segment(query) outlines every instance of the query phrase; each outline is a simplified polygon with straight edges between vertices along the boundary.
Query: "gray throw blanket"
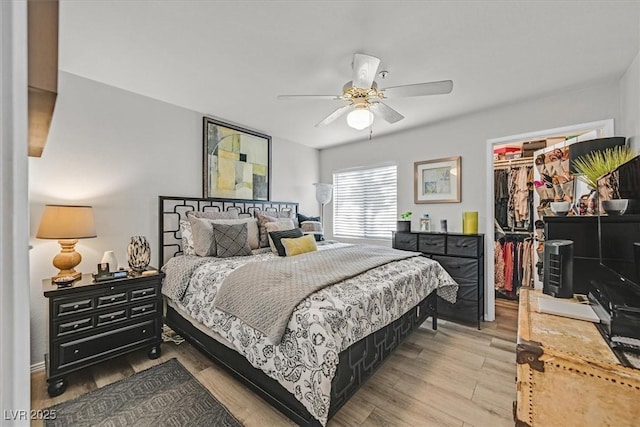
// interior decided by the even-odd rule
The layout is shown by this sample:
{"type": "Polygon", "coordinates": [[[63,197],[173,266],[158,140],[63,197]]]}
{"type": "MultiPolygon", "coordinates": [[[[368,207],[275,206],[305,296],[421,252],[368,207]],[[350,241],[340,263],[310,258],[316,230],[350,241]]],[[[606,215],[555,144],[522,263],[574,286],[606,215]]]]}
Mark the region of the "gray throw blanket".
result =
{"type": "Polygon", "coordinates": [[[386,247],[369,245],[371,246],[352,246],[308,253],[290,257],[283,257],[263,262],[250,263],[236,269],[225,279],[215,299],[214,304],[216,308],[237,317],[266,336],[272,344],[276,344],[280,342],[293,311],[299,303],[311,294],[328,286],[353,277],[376,267],[395,261],[417,256],[419,253],[396,250],[386,247]]]}

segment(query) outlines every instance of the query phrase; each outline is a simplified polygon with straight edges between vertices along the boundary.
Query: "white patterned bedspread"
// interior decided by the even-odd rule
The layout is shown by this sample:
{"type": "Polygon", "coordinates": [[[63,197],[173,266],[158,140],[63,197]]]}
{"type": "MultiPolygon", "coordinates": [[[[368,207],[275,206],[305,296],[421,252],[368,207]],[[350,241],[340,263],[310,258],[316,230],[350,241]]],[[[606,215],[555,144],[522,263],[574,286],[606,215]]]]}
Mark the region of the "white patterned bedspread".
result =
{"type": "MultiPolygon", "coordinates": [[[[269,252],[247,257],[219,258],[203,258],[188,256],[173,257],[163,269],[169,278],[172,268],[181,271],[192,270],[186,286],[163,285],[163,293],[180,305],[194,318],[224,337],[257,368],[276,380],[289,391],[325,426],[328,417],[331,383],[336,371],[339,353],[352,344],[399,318],[434,290],[445,300],[455,302],[458,285],[436,261],[420,256],[398,261],[375,268],[355,277],[325,288],[304,299],[294,311],[280,345],[270,345],[265,336],[234,317],[213,308],[213,302],[224,279],[232,270],[248,262],[261,262],[276,256],[269,252]],[[185,265],[190,263],[194,267],[185,270],[185,265]]],[[[339,245],[320,246],[320,250],[328,250],[339,245]]]]}

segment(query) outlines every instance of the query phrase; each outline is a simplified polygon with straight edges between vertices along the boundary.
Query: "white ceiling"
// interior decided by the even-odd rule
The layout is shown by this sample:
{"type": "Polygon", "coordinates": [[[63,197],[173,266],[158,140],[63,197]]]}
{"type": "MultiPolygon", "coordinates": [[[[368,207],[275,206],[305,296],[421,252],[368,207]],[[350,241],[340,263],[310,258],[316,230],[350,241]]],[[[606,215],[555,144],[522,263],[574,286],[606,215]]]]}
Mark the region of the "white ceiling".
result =
{"type": "Polygon", "coordinates": [[[342,101],[277,101],[278,94],[340,94],[343,84],[350,80],[352,55],[357,52],[378,56],[382,60],[380,68],[390,72],[382,87],[448,79],[455,81],[452,94],[388,100],[388,104],[407,118],[393,125],[376,120],[373,126],[374,136],[395,132],[491,107],[520,101],[620,77],[638,53],[640,33],[640,1],[212,1],[60,1],[60,69],[78,75],[193,110],[284,139],[319,148],[367,138],[368,132],[349,128],[344,117],[323,128],[313,126],[340,105],[342,101]]]}

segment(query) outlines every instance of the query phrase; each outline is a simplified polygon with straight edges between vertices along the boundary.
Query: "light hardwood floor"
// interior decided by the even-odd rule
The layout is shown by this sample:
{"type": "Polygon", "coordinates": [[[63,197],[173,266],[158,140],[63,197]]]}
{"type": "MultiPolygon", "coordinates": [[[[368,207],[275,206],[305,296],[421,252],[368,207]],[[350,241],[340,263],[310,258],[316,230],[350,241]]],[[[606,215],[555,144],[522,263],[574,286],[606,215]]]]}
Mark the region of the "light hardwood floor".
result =
{"type": "MultiPolygon", "coordinates": [[[[429,322],[409,336],[368,382],[359,390],[327,425],[333,427],[344,426],[513,426],[512,403],[515,399],[515,346],[517,330],[517,302],[498,300],[496,304],[496,322],[484,323],[481,330],[440,320],[437,333],[428,328],[429,322]]],[[[256,426],[295,425],[278,412],[187,343],[177,345],[170,343],[163,343],[161,358],[150,361],[143,350],[76,372],[68,377],[69,387],[64,394],[52,399],[47,396],[44,372],[34,373],[31,378],[33,410],[42,409],[127,377],[137,372],[175,357],[222,403],[247,427],[256,426]]]]}

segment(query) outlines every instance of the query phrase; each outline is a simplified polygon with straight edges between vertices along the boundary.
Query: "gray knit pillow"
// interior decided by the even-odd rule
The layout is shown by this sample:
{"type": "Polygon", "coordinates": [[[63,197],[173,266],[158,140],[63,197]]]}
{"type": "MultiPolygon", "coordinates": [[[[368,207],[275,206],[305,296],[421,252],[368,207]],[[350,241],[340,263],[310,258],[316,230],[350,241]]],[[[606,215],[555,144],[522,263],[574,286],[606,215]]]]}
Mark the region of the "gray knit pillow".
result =
{"type": "Polygon", "coordinates": [[[245,256],[252,255],[251,249],[248,242],[247,223],[229,225],[223,224],[219,224],[213,223],[213,231],[216,246],[217,256],[222,258],[236,256],[245,256]]]}

